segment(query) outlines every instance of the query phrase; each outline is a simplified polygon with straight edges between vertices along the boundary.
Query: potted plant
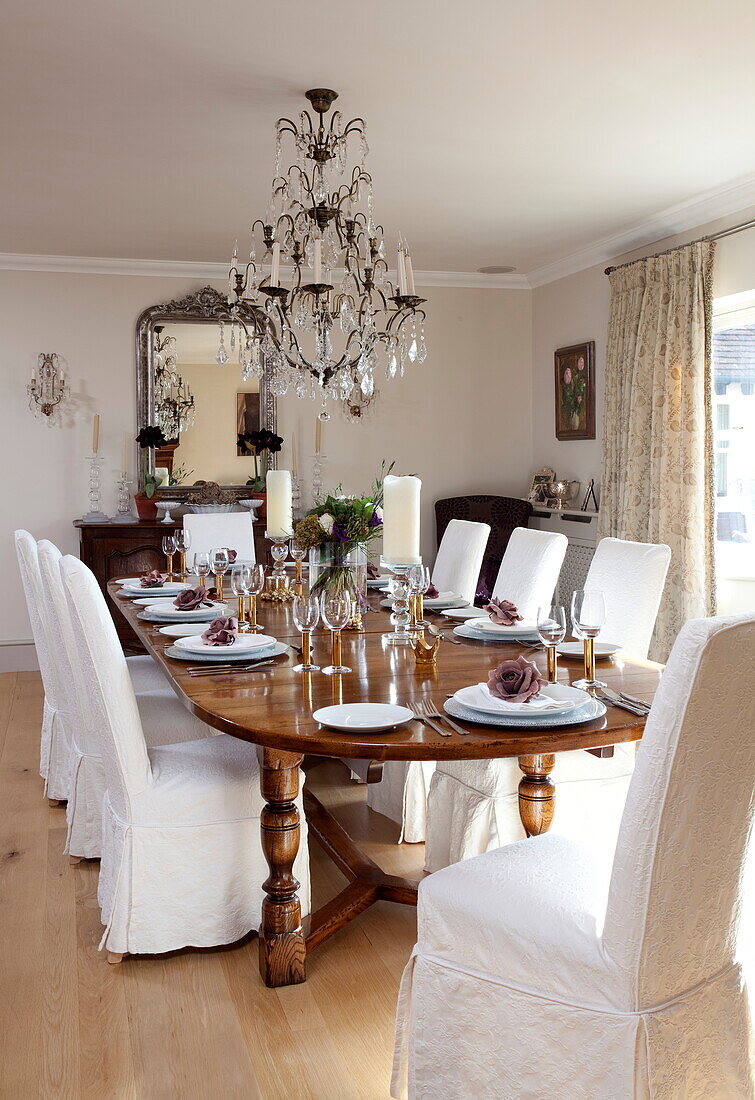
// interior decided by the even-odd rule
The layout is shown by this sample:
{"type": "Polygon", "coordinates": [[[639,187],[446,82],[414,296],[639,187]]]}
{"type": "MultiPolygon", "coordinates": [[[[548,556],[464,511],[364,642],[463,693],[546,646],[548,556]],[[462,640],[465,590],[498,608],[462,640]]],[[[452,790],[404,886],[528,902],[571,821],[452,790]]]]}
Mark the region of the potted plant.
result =
{"type": "Polygon", "coordinates": [[[156,426],[146,426],[140,430],[136,440],[142,451],[143,474],[144,490],[135,494],[134,498],[140,520],[155,519],[157,515],[157,508],[154,499],[155,493],[162,480],[150,472],[149,451],[164,446],[167,441],[161,429],[156,426]]]}
{"type": "Polygon", "coordinates": [[[261,429],[254,432],[239,433],[237,439],[239,449],[246,454],[253,457],[254,465],[254,476],[247,479],[246,483],[250,488],[255,498],[260,499],[264,502],[260,507],[257,514],[262,519],[266,513],[266,478],[269,462],[269,454],[280,452],[283,442],[283,438],[266,429],[261,429]]]}

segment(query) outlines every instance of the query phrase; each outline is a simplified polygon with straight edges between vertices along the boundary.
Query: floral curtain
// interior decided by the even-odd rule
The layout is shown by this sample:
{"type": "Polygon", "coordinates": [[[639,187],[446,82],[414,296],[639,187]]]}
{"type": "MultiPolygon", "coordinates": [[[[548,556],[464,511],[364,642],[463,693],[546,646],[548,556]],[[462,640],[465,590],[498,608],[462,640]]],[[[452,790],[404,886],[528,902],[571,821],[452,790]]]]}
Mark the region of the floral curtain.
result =
{"type": "Polygon", "coordinates": [[[664,661],[684,621],[715,613],[713,447],[710,351],[714,242],[697,242],[682,248],[615,269],[610,276],[612,295],[607,349],[601,497],[598,534],[630,540],[669,544],[673,553],[650,656],[664,661]]]}

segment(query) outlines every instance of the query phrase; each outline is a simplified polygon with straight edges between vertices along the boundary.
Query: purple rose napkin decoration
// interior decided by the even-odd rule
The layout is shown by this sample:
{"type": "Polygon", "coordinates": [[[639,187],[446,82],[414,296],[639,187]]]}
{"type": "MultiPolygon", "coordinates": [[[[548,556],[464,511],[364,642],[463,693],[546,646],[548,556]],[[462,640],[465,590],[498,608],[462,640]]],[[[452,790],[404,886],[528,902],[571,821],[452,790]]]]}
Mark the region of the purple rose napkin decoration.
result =
{"type": "Polygon", "coordinates": [[[207,601],[207,591],[204,586],[200,586],[194,589],[187,589],[180,591],[174,601],[174,606],[181,610],[193,610],[198,608],[207,601]]]}
{"type": "Polygon", "coordinates": [[[432,599],[439,597],[439,590],[434,584],[430,583],[427,589],[424,594],[424,598],[432,599]]]}
{"type": "Polygon", "coordinates": [[[366,568],[368,579],[374,580],[379,578],[381,574],[379,568],[375,564],[368,560],[366,568]]]}
{"type": "Polygon", "coordinates": [[[229,564],[233,564],[236,560],[237,556],[237,551],[233,549],[226,547],[221,548],[227,550],[229,564]]]}
{"type": "Polygon", "coordinates": [[[493,623],[500,625],[509,626],[513,625],[517,622],[522,620],[522,616],[519,615],[517,607],[511,601],[492,599],[485,605],[484,610],[488,611],[490,619],[493,623]]]}
{"type": "Polygon", "coordinates": [[[140,576],[140,587],[147,588],[161,587],[167,579],[167,574],[162,573],[157,570],[153,570],[150,572],[140,576]]]}
{"type": "Polygon", "coordinates": [[[228,646],[234,644],[238,635],[238,623],[236,618],[232,617],[219,617],[211,622],[209,626],[201,636],[203,642],[211,646],[228,646]]]}
{"type": "Polygon", "coordinates": [[[504,701],[514,703],[522,703],[537,695],[542,687],[546,686],[547,682],[532,663],[521,656],[515,660],[505,660],[489,673],[487,684],[490,694],[504,701]]]}

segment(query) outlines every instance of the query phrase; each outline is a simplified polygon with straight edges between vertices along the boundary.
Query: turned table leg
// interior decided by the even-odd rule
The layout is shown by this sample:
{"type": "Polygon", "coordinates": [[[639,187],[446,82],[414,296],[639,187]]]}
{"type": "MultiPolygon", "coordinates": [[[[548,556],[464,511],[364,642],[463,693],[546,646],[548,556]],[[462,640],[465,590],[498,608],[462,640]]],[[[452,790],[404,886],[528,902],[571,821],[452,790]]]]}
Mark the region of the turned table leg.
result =
{"type": "Polygon", "coordinates": [[[265,748],[260,750],[260,776],[261,792],[266,804],[261,814],[261,841],[270,872],[263,886],[266,895],[262,904],[262,915],[259,936],[259,963],[262,977],[268,987],[276,987],[305,982],[306,949],[302,926],[300,904],[297,893],[300,884],[293,875],[293,864],[299,848],[300,834],[300,818],[295,802],[299,789],[299,767],[303,756],[265,748]]]}
{"type": "Polygon", "coordinates": [[[518,762],[523,775],[518,788],[519,813],[528,838],[549,831],[555,809],[555,786],[550,776],[555,764],[555,754],[539,754],[519,757],[518,762]]]}

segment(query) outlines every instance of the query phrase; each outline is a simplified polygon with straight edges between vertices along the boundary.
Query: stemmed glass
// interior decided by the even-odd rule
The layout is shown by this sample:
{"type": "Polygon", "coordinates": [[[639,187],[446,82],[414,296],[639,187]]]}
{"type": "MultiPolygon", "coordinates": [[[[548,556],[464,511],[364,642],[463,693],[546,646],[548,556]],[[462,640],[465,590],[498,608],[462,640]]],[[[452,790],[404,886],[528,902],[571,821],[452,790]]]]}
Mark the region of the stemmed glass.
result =
{"type": "Polygon", "coordinates": [[[563,641],[566,631],[566,616],[564,607],[559,605],[546,605],[538,609],[537,620],[537,629],[538,635],[546,650],[547,666],[547,678],[550,683],[557,683],[557,658],[556,647],[563,641]]]}
{"type": "Polygon", "coordinates": [[[307,554],[307,549],[298,542],[295,538],[291,538],[290,543],[290,554],[295,563],[295,594],[301,597],[303,588],[302,563],[307,554]]]}
{"type": "Polygon", "coordinates": [[[575,634],[584,641],[584,678],[574,682],[574,686],[585,689],[593,689],[607,686],[605,683],[596,679],[594,642],[605,622],[606,615],[605,600],[601,590],[586,590],[574,590],[572,598],[571,613],[575,634]]]}
{"type": "Polygon", "coordinates": [[[250,632],[255,633],[262,632],[263,627],[257,623],[257,597],[263,590],[265,583],[265,566],[259,563],[254,563],[248,567],[249,571],[248,591],[249,601],[248,623],[250,632]]]}
{"type": "Polygon", "coordinates": [[[233,567],[230,578],[231,591],[237,597],[238,605],[237,619],[239,633],[251,633],[251,628],[245,617],[245,600],[249,592],[249,585],[251,577],[251,571],[249,565],[241,564],[233,567]]]}
{"type": "Polygon", "coordinates": [[[182,582],[186,582],[186,576],[187,572],[186,563],[186,554],[191,546],[191,534],[186,528],[180,527],[174,534],[176,549],[179,553],[179,560],[180,578],[182,582]]]}
{"type": "Polygon", "coordinates": [[[227,549],[223,547],[217,547],[211,551],[211,568],[216,580],[216,599],[222,603],[224,599],[223,590],[223,578],[229,566],[229,554],[227,549]]]}
{"type": "Polygon", "coordinates": [[[430,581],[430,575],[429,568],[421,563],[411,566],[408,572],[409,587],[411,596],[411,603],[410,607],[411,617],[409,625],[410,630],[416,629],[421,630],[428,624],[424,621],[424,594],[428,589],[430,581]]]}
{"type": "Polygon", "coordinates": [[[349,667],[342,665],[341,644],[341,631],[349,622],[352,610],[352,603],[350,594],[345,591],[337,593],[324,592],[321,597],[320,606],[322,621],[332,634],[332,649],[331,664],[323,669],[324,674],[346,673],[352,671],[349,667]]]}
{"type": "Polygon", "coordinates": [[[296,594],[294,598],[292,608],[293,622],[302,635],[302,646],[303,654],[301,663],[294,666],[293,670],[299,672],[310,672],[319,670],[320,666],[312,663],[311,650],[311,640],[312,632],[319,622],[320,614],[320,604],[317,596],[296,594]]]}
{"type": "Polygon", "coordinates": [[[198,586],[207,588],[206,579],[210,573],[210,558],[208,552],[195,552],[193,560],[192,573],[198,578],[198,586]]]}
{"type": "Polygon", "coordinates": [[[173,558],[176,548],[176,538],[174,534],[162,536],[162,550],[166,556],[167,562],[168,581],[172,581],[173,577],[173,558]]]}

